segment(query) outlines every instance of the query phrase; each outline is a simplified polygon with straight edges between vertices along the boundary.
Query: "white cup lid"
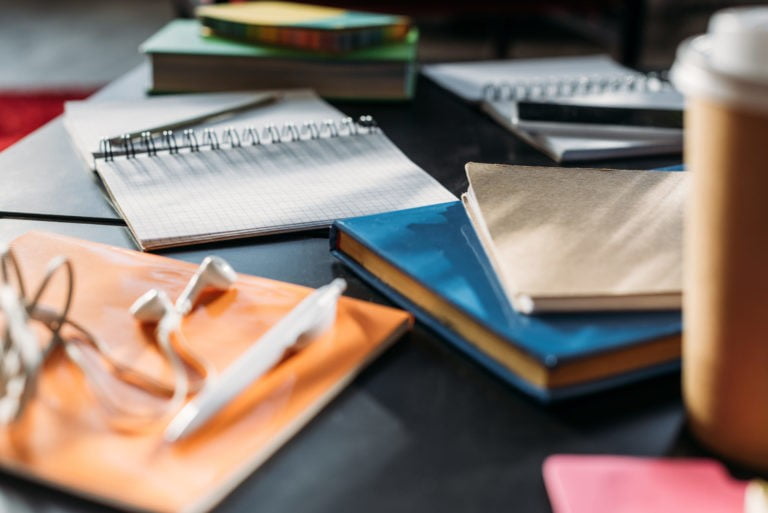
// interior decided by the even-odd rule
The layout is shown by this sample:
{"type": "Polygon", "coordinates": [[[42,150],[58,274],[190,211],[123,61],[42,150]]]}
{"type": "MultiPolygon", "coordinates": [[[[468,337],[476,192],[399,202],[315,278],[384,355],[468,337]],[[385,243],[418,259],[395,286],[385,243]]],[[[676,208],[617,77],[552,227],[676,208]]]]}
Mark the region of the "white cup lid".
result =
{"type": "Polygon", "coordinates": [[[731,8],[717,12],[711,19],[707,34],[685,40],[678,49],[677,57],[671,72],[671,78],[676,87],[687,96],[703,97],[737,106],[768,112],[768,6],[731,8]]]}
{"type": "Polygon", "coordinates": [[[711,43],[711,62],[714,67],[723,71],[743,78],[768,81],[768,7],[750,7],[746,8],[731,8],[717,12],[710,20],[708,32],[711,43]]]}

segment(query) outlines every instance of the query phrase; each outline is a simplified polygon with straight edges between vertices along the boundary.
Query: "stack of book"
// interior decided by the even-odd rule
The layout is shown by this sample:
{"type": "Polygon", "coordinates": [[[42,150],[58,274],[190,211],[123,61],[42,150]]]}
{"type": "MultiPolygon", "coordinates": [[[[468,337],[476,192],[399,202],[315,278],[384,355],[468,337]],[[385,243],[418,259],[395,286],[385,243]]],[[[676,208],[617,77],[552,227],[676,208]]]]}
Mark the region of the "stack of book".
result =
{"type": "Polygon", "coordinates": [[[152,92],[193,92],[310,87],[324,97],[339,99],[374,99],[395,100],[411,98],[415,84],[418,32],[407,17],[382,14],[359,12],[287,2],[248,2],[235,4],[203,6],[197,10],[198,20],[174,20],[144,43],[140,48],[149,58],[152,70],[152,92]]]}
{"type": "Polygon", "coordinates": [[[680,354],[682,259],[682,212],[688,175],[680,172],[530,167],[469,163],[467,167],[469,189],[461,201],[384,214],[337,221],[332,229],[331,248],[335,255],[397,303],[413,311],[419,320],[496,374],[539,399],[549,401],[609,387],[678,368],[680,354]]]}

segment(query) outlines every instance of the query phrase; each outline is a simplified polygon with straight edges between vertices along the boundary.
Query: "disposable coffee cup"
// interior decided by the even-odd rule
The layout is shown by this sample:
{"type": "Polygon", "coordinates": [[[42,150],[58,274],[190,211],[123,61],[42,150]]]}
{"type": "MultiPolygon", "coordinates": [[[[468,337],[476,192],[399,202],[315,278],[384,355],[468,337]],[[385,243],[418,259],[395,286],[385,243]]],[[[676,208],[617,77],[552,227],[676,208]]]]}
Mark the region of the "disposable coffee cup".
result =
{"type": "Polygon", "coordinates": [[[768,6],[722,10],[711,18],[707,34],[692,38],[681,44],[670,77],[686,98],[685,129],[685,163],[691,179],[686,217],[684,295],[683,390],[690,428],[699,441],[727,458],[763,470],[768,470],[768,6]]]}

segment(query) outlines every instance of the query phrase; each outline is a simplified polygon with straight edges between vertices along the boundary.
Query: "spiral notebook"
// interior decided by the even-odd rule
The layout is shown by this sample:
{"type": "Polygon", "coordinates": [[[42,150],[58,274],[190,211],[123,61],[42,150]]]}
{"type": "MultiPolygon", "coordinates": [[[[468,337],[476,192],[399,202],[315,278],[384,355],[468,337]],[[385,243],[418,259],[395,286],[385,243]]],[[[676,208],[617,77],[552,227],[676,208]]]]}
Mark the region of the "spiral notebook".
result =
{"type": "Polygon", "coordinates": [[[97,170],[115,206],[120,212],[140,247],[145,250],[325,227],[339,219],[452,201],[456,197],[410,160],[383,134],[370,117],[363,117],[357,122],[349,118],[257,127],[202,131],[184,130],[183,136],[165,130],[160,136],[145,134],[141,140],[117,147],[104,138],[100,151],[94,154],[97,170]]]}
{"type": "Polygon", "coordinates": [[[298,123],[307,119],[341,119],[345,115],[319,97],[311,89],[282,89],[253,91],[166,95],[126,100],[74,101],[66,102],[63,121],[75,147],[92,170],[96,168],[93,155],[99,151],[100,140],[104,137],[115,139],[126,133],[139,133],[145,131],[161,131],[158,127],[182,123],[187,128],[223,130],[230,127],[242,130],[250,126],[294,122],[298,123]]]}
{"type": "Polygon", "coordinates": [[[556,101],[560,103],[601,106],[652,107],[675,109],[683,109],[683,97],[666,82],[654,75],[648,75],[631,70],[616,63],[606,55],[436,64],[423,67],[423,73],[440,85],[467,101],[479,104],[483,110],[508,130],[558,162],[595,160],[607,158],[676,153],[682,150],[682,130],[673,129],[592,125],[588,126],[553,122],[520,122],[517,116],[516,102],[521,100],[556,101]]]}

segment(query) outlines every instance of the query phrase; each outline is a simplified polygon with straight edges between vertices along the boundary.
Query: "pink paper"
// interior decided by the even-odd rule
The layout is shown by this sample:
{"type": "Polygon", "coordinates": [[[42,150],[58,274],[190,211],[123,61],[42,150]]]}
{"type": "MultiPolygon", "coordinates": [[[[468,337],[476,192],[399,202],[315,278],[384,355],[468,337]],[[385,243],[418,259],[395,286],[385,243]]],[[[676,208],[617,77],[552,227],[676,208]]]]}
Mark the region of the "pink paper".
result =
{"type": "Polygon", "coordinates": [[[731,478],[723,466],[716,461],[704,459],[675,459],[616,456],[552,455],[544,462],[543,469],[544,479],[554,513],[742,513],[744,506],[744,496],[747,483],[731,478]]]}

